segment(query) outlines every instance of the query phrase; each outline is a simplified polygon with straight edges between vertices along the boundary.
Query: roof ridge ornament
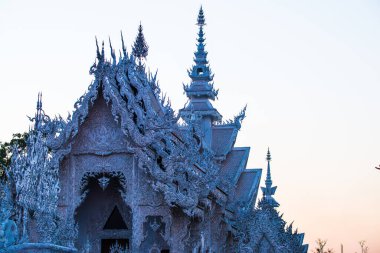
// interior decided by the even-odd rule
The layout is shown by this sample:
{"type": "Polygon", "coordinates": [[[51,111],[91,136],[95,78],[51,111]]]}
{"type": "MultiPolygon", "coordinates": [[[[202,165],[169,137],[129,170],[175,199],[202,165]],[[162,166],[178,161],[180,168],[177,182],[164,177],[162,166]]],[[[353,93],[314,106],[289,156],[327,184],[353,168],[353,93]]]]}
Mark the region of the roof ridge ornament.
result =
{"type": "Polygon", "coordinates": [[[99,62],[104,62],[104,58],[105,54],[104,53],[104,41],[102,41],[102,49],[100,53],[98,42],[97,38],[95,35],[95,39],[97,51],[97,58],[99,62]]]}
{"type": "Polygon", "coordinates": [[[142,59],[146,59],[148,52],[149,47],[146,42],[143,32],[143,28],[140,21],[139,29],[138,27],[138,33],[136,37],[136,39],[133,46],[132,47],[132,53],[139,61],[139,66],[142,66],[142,59]]]}
{"type": "Polygon", "coordinates": [[[122,47],[123,54],[125,58],[127,55],[127,51],[125,45],[122,31],[120,31],[121,35],[122,47]]]}
{"type": "Polygon", "coordinates": [[[109,43],[111,55],[113,61],[112,64],[115,65],[116,65],[116,59],[115,50],[113,49],[110,37],[109,38],[109,43]]]}
{"type": "Polygon", "coordinates": [[[42,92],[39,92],[38,95],[36,107],[35,120],[35,127],[33,128],[37,129],[38,128],[40,123],[41,123],[43,111],[42,106],[42,92]]]}

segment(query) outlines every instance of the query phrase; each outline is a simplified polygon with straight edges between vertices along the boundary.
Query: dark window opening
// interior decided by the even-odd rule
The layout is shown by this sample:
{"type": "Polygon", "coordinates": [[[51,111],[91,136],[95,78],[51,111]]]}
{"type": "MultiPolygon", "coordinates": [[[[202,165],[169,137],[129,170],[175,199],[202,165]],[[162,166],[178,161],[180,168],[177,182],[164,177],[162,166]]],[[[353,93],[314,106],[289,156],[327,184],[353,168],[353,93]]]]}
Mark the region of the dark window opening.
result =
{"type": "Polygon", "coordinates": [[[142,125],[141,124],[138,128],[139,132],[143,135],[145,135],[145,131],[142,125]]]}
{"type": "Polygon", "coordinates": [[[145,105],[144,101],[142,100],[140,100],[139,103],[144,111],[145,113],[147,111],[145,105]]]}
{"type": "Polygon", "coordinates": [[[160,253],[170,253],[170,250],[166,249],[164,249],[160,251],[162,252],[160,253]]]}
{"type": "Polygon", "coordinates": [[[115,206],[105,225],[103,229],[128,229],[126,224],[117,206],[115,206]]]}
{"type": "Polygon", "coordinates": [[[199,145],[201,141],[199,137],[195,134],[193,134],[193,137],[196,141],[198,145],[199,145]]]}
{"type": "Polygon", "coordinates": [[[174,184],[176,188],[176,192],[179,192],[179,185],[178,181],[174,180],[176,181],[173,181],[174,184]]]}
{"type": "Polygon", "coordinates": [[[127,239],[102,239],[101,242],[101,253],[110,253],[111,251],[111,247],[119,246],[120,247],[124,250],[129,249],[129,240],[127,239]]]}
{"type": "Polygon", "coordinates": [[[161,156],[158,156],[157,160],[157,164],[158,164],[161,170],[166,171],[166,169],[163,163],[163,160],[161,156]]]}
{"type": "Polygon", "coordinates": [[[197,74],[200,75],[204,74],[203,73],[203,69],[202,68],[198,68],[197,70],[197,74]]]}
{"type": "Polygon", "coordinates": [[[137,88],[132,85],[130,86],[134,96],[136,96],[138,91],[137,92],[137,88]]]}

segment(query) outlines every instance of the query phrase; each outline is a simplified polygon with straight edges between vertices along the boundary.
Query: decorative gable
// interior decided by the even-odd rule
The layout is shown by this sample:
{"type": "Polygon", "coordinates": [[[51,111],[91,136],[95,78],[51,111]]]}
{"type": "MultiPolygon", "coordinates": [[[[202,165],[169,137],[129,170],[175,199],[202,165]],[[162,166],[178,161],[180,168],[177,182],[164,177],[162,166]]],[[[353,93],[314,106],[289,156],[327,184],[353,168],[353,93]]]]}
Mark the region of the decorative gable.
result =
{"type": "Polygon", "coordinates": [[[119,152],[127,150],[129,146],[127,138],[121,130],[120,124],[115,120],[111,112],[111,105],[106,103],[106,102],[102,96],[101,96],[95,100],[93,105],[90,108],[87,116],[83,123],[79,128],[77,136],[72,140],[73,146],[71,151],[77,154],[80,153],[109,154],[113,152],[119,152]]]}

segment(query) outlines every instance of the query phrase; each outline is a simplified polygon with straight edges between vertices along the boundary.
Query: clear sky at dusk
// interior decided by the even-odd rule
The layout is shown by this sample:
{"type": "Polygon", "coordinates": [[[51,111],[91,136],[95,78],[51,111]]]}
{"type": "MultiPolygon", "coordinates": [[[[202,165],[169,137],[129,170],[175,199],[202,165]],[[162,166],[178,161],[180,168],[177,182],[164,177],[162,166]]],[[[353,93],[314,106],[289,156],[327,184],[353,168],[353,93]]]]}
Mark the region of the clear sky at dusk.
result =
{"type": "Polygon", "coordinates": [[[371,253],[380,253],[380,171],[373,168],[380,163],[380,1],[327,0],[195,1],[94,1],[43,1],[39,0],[27,1],[0,0],[0,106],[1,110],[0,141],[8,141],[13,133],[27,131],[29,124],[26,115],[33,115],[38,92],[42,90],[44,110],[50,115],[59,114],[65,116],[73,110],[73,104],[86,90],[92,79],[88,72],[95,59],[95,36],[106,41],[106,51],[109,55],[108,36],[112,41],[114,49],[121,49],[120,34],[122,29],[129,51],[141,20],[149,49],[147,65],[154,73],[157,69],[161,88],[170,98],[175,109],[180,109],[186,101],[181,84],[189,82],[187,71],[192,64],[197,28],[195,24],[199,6],[203,5],[206,18],[206,48],[211,67],[215,75],[215,87],[220,89],[219,98],[214,104],[225,119],[233,118],[247,103],[247,115],[238,139],[237,146],[252,146],[248,168],[265,168],[265,155],[268,145],[272,153],[272,179],[278,187],[276,196],[285,219],[306,234],[306,241],[312,249],[317,238],[328,239],[328,245],[339,252],[341,242],[347,252],[359,252],[358,240],[366,240],[371,253]]]}

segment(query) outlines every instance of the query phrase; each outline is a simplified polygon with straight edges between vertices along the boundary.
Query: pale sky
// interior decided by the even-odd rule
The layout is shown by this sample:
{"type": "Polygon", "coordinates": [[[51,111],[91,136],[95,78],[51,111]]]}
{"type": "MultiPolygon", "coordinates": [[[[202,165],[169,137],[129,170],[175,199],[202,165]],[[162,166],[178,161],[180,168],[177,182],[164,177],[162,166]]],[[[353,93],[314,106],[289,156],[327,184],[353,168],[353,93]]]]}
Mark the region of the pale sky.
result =
{"type": "Polygon", "coordinates": [[[72,111],[74,102],[84,93],[93,78],[87,73],[95,58],[95,36],[107,42],[110,35],[114,48],[120,49],[120,31],[122,30],[127,44],[131,45],[136,35],[138,24],[142,22],[146,39],[150,47],[147,64],[152,71],[157,71],[161,87],[171,99],[173,107],[178,111],[186,101],[181,84],[190,82],[186,70],[191,67],[196,40],[196,18],[199,7],[203,5],[206,18],[206,46],[211,67],[215,75],[215,87],[220,89],[219,98],[214,104],[221,114],[227,119],[238,113],[244,105],[248,104],[247,113],[236,146],[251,146],[249,168],[265,168],[265,155],[268,145],[273,153],[272,178],[278,189],[275,196],[286,219],[307,234],[305,239],[313,250],[317,238],[328,239],[328,245],[339,252],[341,242],[346,252],[359,252],[358,240],[366,240],[371,252],[380,253],[380,171],[373,168],[380,163],[380,1],[298,0],[225,1],[221,0],[187,1],[114,1],[44,1],[40,0],[26,1],[0,0],[0,106],[1,110],[0,141],[8,141],[13,133],[25,131],[29,125],[26,115],[33,115],[38,91],[42,91],[44,109],[49,115],[60,114],[66,116],[68,111],[72,111]]]}

